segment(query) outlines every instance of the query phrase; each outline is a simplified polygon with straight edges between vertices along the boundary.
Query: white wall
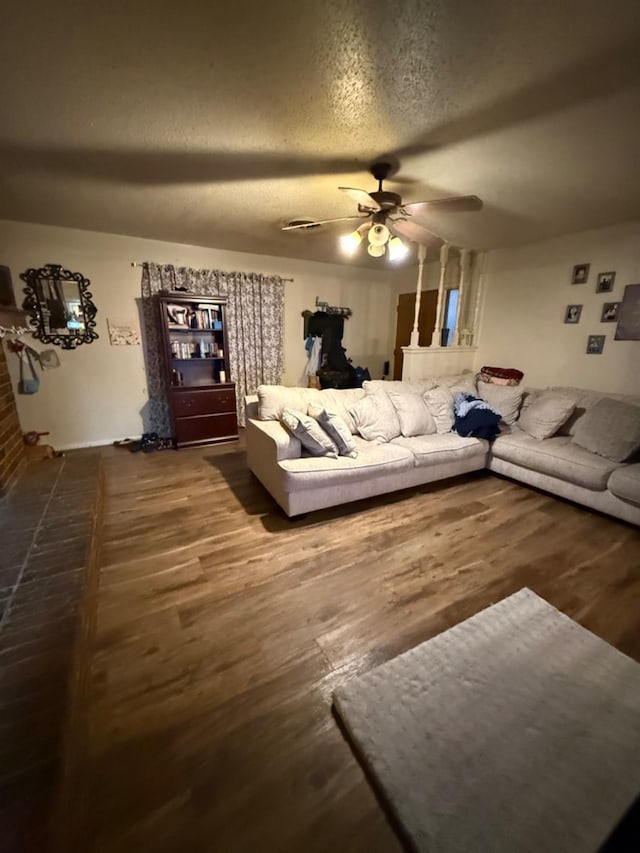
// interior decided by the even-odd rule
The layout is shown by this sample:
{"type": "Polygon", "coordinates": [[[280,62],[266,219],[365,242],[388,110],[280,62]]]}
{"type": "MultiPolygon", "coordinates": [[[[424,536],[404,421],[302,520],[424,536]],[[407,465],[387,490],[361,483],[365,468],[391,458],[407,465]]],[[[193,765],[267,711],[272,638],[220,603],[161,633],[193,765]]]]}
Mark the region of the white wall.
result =
{"type": "MultiPolygon", "coordinates": [[[[23,430],[50,430],[49,442],[57,448],[77,447],[141,434],[142,426],[141,412],[148,397],[142,347],[112,347],[109,343],[106,320],[139,322],[135,299],[140,295],[141,268],[131,268],[131,261],[150,261],[195,267],[275,274],[295,279],[285,285],[285,384],[297,384],[305,363],[302,310],[315,310],[315,296],[334,305],[349,306],[354,316],[345,323],[344,345],[354,364],[368,366],[373,376],[381,376],[383,362],[391,357],[395,332],[395,291],[389,274],[344,266],[270,257],[107,234],[0,220],[0,262],[10,267],[18,304],[22,302],[20,273],[31,267],[40,267],[47,263],[58,263],[89,278],[97,310],[97,341],[68,352],[56,347],[62,366],[43,374],[39,393],[32,396],[17,395],[19,417],[23,430]]],[[[8,356],[13,378],[17,382],[17,358],[8,356]]]]}
{"type": "Polygon", "coordinates": [[[484,267],[484,297],[478,350],[475,361],[476,370],[485,365],[515,367],[525,371],[525,385],[534,387],[561,384],[607,391],[640,393],[640,341],[614,341],[616,323],[600,323],[603,302],[622,301],[625,285],[640,282],[640,221],[567,236],[521,247],[488,252],[484,267]],[[595,294],[597,273],[616,270],[614,289],[611,293],[595,294]],[[603,355],[586,355],[587,336],[591,334],[605,334],[606,338],[603,355]],[[573,265],[579,263],[591,263],[588,283],[577,285],[570,284],[573,265]],[[583,304],[579,325],[564,324],[564,317],[567,304],[583,304]]]}

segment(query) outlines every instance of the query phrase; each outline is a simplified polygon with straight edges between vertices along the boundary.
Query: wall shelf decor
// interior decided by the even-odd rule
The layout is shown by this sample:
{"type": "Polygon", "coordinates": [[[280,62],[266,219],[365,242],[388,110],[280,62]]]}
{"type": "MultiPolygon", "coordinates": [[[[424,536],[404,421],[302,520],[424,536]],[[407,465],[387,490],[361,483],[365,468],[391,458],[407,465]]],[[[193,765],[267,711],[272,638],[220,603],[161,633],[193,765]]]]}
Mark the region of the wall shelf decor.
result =
{"type": "Polygon", "coordinates": [[[176,292],[158,297],[160,321],[165,357],[165,378],[167,387],[173,440],[176,447],[203,445],[238,439],[235,385],[231,380],[229,368],[225,317],[226,303],[224,299],[200,297],[176,292]]]}

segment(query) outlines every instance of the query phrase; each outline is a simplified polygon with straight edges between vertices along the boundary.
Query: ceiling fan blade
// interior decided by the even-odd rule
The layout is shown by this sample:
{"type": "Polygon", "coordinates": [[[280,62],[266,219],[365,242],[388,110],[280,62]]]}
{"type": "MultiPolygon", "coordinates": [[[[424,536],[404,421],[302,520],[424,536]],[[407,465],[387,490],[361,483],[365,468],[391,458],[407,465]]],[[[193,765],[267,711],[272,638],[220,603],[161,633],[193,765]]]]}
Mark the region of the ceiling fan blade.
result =
{"type": "Polygon", "coordinates": [[[451,197],[413,203],[402,205],[402,209],[411,215],[430,212],[466,212],[477,211],[483,208],[483,203],[480,198],[474,195],[451,197]]]}
{"type": "Polygon", "coordinates": [[[387,224],[391,231],[402,239],[424,245],[432,245],[439,242],[446,242],[442,237],[434,232],[423,227],[415,222],[399,219],[392,220],[387,218],[387,224]]]}
{"type": "Polygon", "coordinates": [[[344,187],[340,186],[339,189],[348,195],[358,203],[362,207],[376,211],[381,209],[380,205],[375,200],[370,194],[363,190],[354,188],[344,187]]]}
{"type": "Polygon", "coordinates": [[[354,172],[354,159],[302,156],[297,157],[281,151],[265,152],[242,152],[207,150],[178,151],[174,150],[148,150],[141,148],[116,149],[104,148],[29,146],[0,142],[0,164],[23,171],[44,171],[64,178],[69,176],[136,185],[160,186],[184,184],[210,184],[327,175],[339,175],[354,172]]]}
{"type": "Polygon", "coordinates": [[[326,220],[321,220],[309,222],[307,221],[294,224],[290,224],[282,227],[281,230],[285,231],[302,230],[337,222],[343,222],[357,220],[361,221],[368,218],[368,216],[352,216],[348,217],[343,217],[326,220]]]}

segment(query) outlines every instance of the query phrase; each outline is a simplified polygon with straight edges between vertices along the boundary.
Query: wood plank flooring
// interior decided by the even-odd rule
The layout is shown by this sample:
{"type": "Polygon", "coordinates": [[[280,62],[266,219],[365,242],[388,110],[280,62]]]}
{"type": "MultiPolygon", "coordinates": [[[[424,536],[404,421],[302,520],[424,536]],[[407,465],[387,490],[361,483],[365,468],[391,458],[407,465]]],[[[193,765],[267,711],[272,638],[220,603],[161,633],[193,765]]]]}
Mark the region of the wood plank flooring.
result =
{"type": "Polygon", "coordinates": [[[286,519],[248,470],[241,444],[145,455],[118,450],[104,451],[105,497],[95,647],[92,651],[86,754],[77,776],[78,850],[89,853],[193,851],[307,853],[397,853],[401,847],[330,712],[333,687],[423,641],[526,585],[619,649],[640,660],[640,533],[634,528],[485,473],[316,513],[294,523],[286,519]]]}

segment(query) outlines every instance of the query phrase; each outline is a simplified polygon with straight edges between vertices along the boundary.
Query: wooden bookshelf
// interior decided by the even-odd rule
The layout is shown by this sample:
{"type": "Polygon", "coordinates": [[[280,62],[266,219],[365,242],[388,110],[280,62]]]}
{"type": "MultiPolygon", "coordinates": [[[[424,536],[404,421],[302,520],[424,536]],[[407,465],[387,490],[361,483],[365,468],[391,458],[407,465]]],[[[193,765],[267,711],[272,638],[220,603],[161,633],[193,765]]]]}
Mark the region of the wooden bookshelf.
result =
{"type": "Polygon", "coordinates": [[[161,331],[164,344],[165,379],[167,384],[173,439],[177,448],[230,441],[238,438],[235,385],[231,380],[228,357],[226,329],[226,300],[201,297],[180,292],[160,295],[158,299],[161,331]]]}

